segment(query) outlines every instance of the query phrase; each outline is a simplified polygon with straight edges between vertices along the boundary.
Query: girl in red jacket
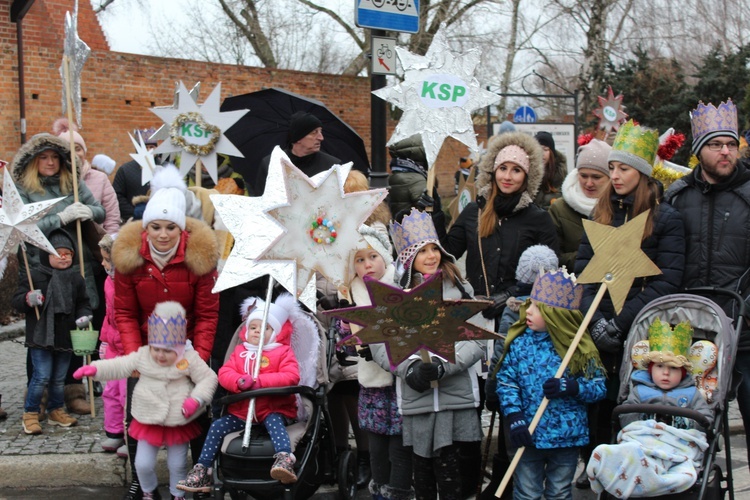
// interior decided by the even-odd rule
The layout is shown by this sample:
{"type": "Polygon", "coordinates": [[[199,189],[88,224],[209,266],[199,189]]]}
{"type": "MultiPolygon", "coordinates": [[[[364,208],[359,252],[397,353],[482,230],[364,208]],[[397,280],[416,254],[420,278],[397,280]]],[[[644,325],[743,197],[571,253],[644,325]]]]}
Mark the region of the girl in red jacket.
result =
{"type": "MultiPolygon", "coordinates": [[[[242,306],[250,311],[239,333],[240,343],[233,351],[230,358],[219,371],[219,384],[232,393],[271,387],[296,386],[300,380],[300,372],[297,360],[290,344],[293,327],[289,317],[298,306],[296,301],[290,294],[282,294],[275,302],[268,305],[269,309],[262,347],[259,351],[260,329],[266,303],[258,298],[248,299],[242,306]],[[257,379],[253,380],[254,367],[259,361],[261,368],[257,379]]],[[[291,445],[285,425],[297,416],[297,402],[294,395],[256,397],[254,422],[262,423],[268,431],[275,450],[275,461],[270,472],[271,477],[285,484],[296,482],[297,478],[293,468],[295,458],[291,451],[291,445]]],[[[211,492],[212,474],[210,468],[226,435],[244,429],[248,411],[249,399],[229,405],[227,414],[212,423],[198,462],[188,474],[186,480],[179,482],[177,488],[188,492],[211,492]]]]}

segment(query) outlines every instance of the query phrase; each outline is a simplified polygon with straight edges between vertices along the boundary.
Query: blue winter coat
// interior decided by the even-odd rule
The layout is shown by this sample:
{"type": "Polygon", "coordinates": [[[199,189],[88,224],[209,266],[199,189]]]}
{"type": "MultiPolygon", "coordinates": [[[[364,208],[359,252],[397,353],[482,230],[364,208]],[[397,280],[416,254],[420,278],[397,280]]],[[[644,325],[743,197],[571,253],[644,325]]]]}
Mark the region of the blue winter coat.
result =
{"type": "MultiPolygon", "coordinates": [[[[562,361],[554,347],[548,332],[536,332],[527,328],[525,332],[513,340],[503,360],[497,376],[498,384],[497,390],[503,415],[507,416],[517,412],[523,412],[527,422],[530,423],[544,396],[542,386],[547,379],[554,377],[562,361]]],[[[580,376],[573,377],[578,381],[580,391],[577,396],[549,400],[548,406],[532,436],[536,448],[549,449],[584,446],[589,443],[589,433],[587,417],[587,404],[596,402],[604,398],[606,392],[604,370],[598,369],[591,379],[580,376]]],[[[564,376],[571,377],[570,371],[566,368],[564,376]]]]}

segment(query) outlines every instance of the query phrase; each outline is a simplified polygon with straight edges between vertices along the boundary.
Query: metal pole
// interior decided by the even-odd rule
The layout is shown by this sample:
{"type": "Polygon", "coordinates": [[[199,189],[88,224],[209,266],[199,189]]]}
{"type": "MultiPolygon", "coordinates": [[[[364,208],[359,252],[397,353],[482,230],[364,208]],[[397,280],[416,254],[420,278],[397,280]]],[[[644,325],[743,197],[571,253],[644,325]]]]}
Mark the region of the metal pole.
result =
{"type": "Polygon", "coordinates": [[[21,144],[25,144],[26,140],[26,128],[25,105],[25,87],[24,64],[24,59],[22,19],[18,19],[16,23],[17,27],[17,48],[19,88],[19,100],[20,122],[20,134],[21,144]]]}
{"type": "MultiPolygon", "coordinates": [[[[370,183],[372,188],[383,188],[387,187],[388,173],[386,166],[387,160],[385,152],[386,144],[386,102],[372,94],[371,95],[371,162],[370,183]]],[[[386,75],[371,75],[371,91],[386,87],[386,75]]],[[[382,37],[386,35],[386,31],[373,29],[370,36],[378,36],[382,37]]],[[[372,58],[372,50],[370,56],[372,58]]]]}

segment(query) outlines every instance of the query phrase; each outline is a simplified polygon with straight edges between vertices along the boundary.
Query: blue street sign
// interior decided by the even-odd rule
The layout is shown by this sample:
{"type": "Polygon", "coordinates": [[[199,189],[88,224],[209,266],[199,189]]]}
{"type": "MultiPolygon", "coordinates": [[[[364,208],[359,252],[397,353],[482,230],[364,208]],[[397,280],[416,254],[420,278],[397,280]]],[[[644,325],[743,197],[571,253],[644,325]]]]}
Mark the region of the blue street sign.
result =
{"type": "Polygon", "coordinates": [[[522,105],[514,112],[513,123],[536,123],[537,119],[537,115],[533,108],[526,105],[522,105]]]}
{"type": "Polygon", "coordinates": [[[419,0],[357,0],[357,4],[355,16],[355,22],[358,27],[413,33],[419,32],[419,0]]]}

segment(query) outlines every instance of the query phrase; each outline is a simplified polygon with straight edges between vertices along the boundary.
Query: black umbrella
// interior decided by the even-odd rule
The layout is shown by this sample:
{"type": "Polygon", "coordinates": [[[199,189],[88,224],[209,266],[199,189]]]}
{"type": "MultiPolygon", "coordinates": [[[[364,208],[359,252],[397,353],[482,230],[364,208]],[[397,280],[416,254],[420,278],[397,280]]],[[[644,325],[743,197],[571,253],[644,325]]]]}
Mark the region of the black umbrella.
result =
{"type": "Polygon", "coordinates": [[[270,154],[276,145],[286,147],[288,126],[290,118],[295,112],[304,111],[313,114],[322,121],[324,139],[321,150],[340,159],[344,163],[352,161],[355,169],[367,173],[370,166],[363,139],[346,123],[319,101],[277,88],[269,88],[242,95],[226,98],[221,105],[221,111],[247,109],[251,110],[225,132],[225,136],[243,153],[244,158],[231,157],[233,168],[244,176],[246,181],[252,183],[255,179],[258,165],[264,157],[270,154]]]}

